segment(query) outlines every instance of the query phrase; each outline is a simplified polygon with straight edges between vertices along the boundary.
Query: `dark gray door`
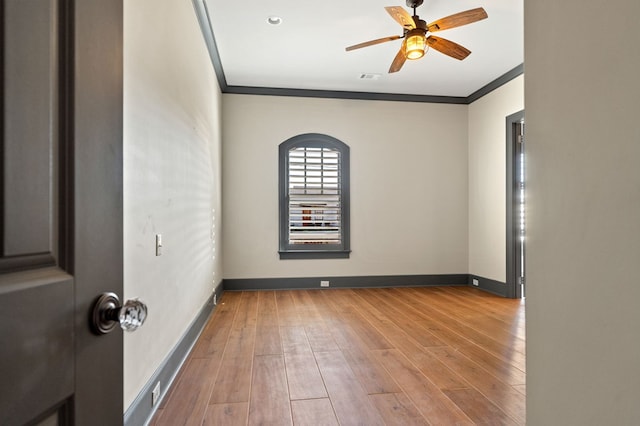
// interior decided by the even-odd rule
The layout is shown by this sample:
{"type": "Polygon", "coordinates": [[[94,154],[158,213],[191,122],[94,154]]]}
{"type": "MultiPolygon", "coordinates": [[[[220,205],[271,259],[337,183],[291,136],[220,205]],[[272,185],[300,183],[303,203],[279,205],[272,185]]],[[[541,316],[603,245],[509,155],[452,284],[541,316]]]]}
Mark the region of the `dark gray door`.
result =
{"type": "Polygon", "coordinates": [[[113,425],[122,424],[122,332],[101,336],[92,333],[89,320],[94,301],[104,291],[122,292],[122,0],[0,0],[0,156],[0,366],[0,425],[44,424],[113,425]]]}

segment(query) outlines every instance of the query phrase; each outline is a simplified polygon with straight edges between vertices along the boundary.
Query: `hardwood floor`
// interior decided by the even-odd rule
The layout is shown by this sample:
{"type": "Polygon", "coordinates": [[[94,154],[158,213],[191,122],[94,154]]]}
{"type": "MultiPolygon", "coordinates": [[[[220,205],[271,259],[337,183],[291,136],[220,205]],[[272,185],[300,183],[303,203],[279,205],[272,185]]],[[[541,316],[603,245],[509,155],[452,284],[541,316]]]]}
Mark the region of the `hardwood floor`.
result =
{"type": "Polygon", "coordinates": [[[245,292],[225,292],[206,327],[152,421],[152,425],[454,425],[525,425],[525,314],[523,301],[500,298],[468,287],[442,287],[437,288],[341,289],[245,292]]]}

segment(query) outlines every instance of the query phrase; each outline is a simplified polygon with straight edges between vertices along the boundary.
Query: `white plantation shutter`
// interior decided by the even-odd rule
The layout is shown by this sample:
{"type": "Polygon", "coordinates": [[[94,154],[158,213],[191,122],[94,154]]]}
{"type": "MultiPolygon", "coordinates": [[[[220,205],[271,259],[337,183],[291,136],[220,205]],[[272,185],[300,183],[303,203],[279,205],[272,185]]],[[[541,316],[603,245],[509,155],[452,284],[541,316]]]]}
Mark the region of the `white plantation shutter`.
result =
{"type": "Polygon", "coordinates": [[[349,233],[349,147],[342,142],[328,135],[310,133],[294,136],[279,145],[279,208],[280,212],[279,231],[280,248],[279,248],[280,259],[348,258],[350,253],[349,233]]]}
{"type": "Polygon", "coordinates": [[[312,244],[341,244],[342,240],[341,231],[341,217],[340,152],[331,148],[298,147],[289,150],[288,161],[289,178],[288,195],[288,243],[293,245],[312,244]]]}

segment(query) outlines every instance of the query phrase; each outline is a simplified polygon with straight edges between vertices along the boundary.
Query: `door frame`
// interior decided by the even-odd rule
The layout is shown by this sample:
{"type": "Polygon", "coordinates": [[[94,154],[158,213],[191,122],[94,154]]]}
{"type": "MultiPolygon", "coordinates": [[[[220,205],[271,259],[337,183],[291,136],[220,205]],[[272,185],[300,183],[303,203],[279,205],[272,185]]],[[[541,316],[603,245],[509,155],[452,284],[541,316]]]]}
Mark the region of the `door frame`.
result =
{"type": "Polygon", "coordinates": [[[524,119],[526,111],[522,110],[506,117],[506,273],[507,297],[512,298],[523,298],[522,287],[518,282],[517,268],[518,262],[517,260],[519,251],[517,247],[518,236],[518,216],[514,213],[517,202],[517,198],[513,196],[516,189],[517,142],[517,131],[524,119]]]}
{"type": "Polygon", "coordinates": [[[104,292],[114,292],[123,298],[123,0],[68,0],[72,8],[71,64],[72,120],[71,178],[73,183],[73,221],[73,272],[76,284],[75,297],[76,327],[74,424],[123,424],[123,335],[119,329],[100,337],[91,332],[89,320],[95,300],[104,292]]]}

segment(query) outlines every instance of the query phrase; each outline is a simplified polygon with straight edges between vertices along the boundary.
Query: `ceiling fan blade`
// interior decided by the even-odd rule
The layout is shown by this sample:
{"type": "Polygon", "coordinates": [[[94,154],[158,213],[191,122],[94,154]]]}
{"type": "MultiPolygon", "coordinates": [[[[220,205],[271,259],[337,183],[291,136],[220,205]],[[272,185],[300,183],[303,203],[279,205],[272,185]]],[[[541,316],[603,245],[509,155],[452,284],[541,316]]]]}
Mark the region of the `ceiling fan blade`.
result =
{"type": "Polygon", "coordinates": [[[442,53],[456,59],[461,60],[465,59],[471,52],[464,47],[456,43],[446,39],[439,37],[434,36],[430,36],[426,39],[429,46],[442,53]]]}
{"type": "Polygon", "coordinates": [[[390,67],[388,72],[390,73],[394,73],[400,70],[404,64],[406,60],[405,49],[405,43],[403,43],[395,57],[390,67]]]}
{"type": "Polygon", "coordinates": [[[378,39],[372,40],[354,45],[350,46],[344,50],[349,51],[365,47],[382,43],[395,40],[402,38],[402,36],[396,36],[398,35],[394,36],[391,36],[378,39]]]}
{"type": "Polygon", "coordinates": [[[434,32],[457,27],[479,21],[488,17],[486,12],[482,7],[465,11],[445,17],[428,24],[428,32],[434,32]]]}
{"type": "Polygon", "coordinates": [[[404,28],[408,29],[412,29],[416,27],[413,18],[404,8],[397,6],[390,6],[384,8],[391,16],[395,20],[404,28]]]}

